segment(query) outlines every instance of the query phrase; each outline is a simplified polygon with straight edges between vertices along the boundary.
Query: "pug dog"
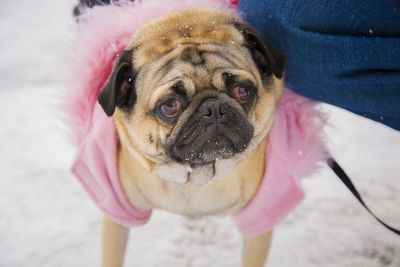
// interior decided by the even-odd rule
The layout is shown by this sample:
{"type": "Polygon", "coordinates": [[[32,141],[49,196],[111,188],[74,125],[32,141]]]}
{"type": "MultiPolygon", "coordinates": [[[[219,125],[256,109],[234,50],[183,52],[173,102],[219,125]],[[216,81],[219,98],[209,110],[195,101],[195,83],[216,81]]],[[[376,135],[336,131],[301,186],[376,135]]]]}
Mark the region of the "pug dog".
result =
{"type": "MultiPolygon", "coordinates": [[[[119,138],[118,157],[118,167],[121,184],[129,202],[135,207],[142,209],[161,209],[192,218],[212,215],[223,216],[237,213],[252,199],[260,184],[265,171],[265,153],[268,135],[273,123],[275,111],[283,89],[283,80],[286,57],[283,53],[266,42],[255,29],[234,15],[211,9],[189,9],[158,18],[142,26],[132,37],[125,49],[116,59],[111,76],[98,96],[98,100],[107,115],[113,117],[119,138]]],[[[102,228],[103,267],[122,266],[129,230],[104,216],[102,228]]],[[[263,266],[268,253],[272,235],[272,231],[244,240],[243,267],[263,266]]]]}

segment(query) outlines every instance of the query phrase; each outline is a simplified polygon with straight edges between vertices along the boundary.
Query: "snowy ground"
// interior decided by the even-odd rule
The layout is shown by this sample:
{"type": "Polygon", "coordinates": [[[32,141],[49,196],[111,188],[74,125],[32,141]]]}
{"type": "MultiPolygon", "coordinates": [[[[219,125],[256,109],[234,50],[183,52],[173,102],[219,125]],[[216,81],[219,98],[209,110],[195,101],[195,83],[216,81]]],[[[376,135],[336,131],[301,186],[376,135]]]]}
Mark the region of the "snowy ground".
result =
{"type": "MultiPolygon", "coordinates": [[[[74,25],[69,13],[73,0],[39,1],[18,0],[0,2],[0,36],[1,40],[0,83],[0,200],[0,267],[28,266],[33,267],[100,266],[100,214],[71,174],[69,168],[74,152],[65,140],[64,131],[56,108],[56,95],[62,91],[59,55],[62,48],[68,41],[68,29],[74,25]]],[[[307,196],[300,206],[276,229],[271,252],[267,266],[327,267],[340,266],[400,266],[400,238],[389,232],[372,219],[329,170],[325,169],[303,183],[307,196]]],[[[340,110],[326,106],[331,118],[331,125],[327,130],[332,152],[350,175],[373,210],[383,218],[395,226],[400,227],[400,159],[400,134],[388,128],[355,116],[340,110]]],[[[196,222],[163,212],[156,211],[149,225],[131,230],[131,238],[127,251],[126,266],[221,267],[240,266],[241,248],[241,239],[230,219],[209,218],[196,222]]]]}

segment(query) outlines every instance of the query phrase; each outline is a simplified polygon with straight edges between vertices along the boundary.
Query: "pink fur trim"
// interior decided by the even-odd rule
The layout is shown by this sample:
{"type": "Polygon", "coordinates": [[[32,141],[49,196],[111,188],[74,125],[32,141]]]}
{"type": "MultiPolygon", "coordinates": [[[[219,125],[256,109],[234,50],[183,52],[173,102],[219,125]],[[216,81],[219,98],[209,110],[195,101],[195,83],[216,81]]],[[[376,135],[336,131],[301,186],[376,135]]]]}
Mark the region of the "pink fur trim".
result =
{"type": "Polygon", "coordinates": [[[280,157],[291,164],[285,168],[293,169],[296,179],[308,176],[318,168],[318,162],[325,160],[326,156],[326,149],[323,141],[323,130],[326,120],[323,113],[317,109],[318,102],[312,100],[301,96],[290,90],[286,89],[279,104],[274,125],[269,136],[269,144],[280,157]]]}
{"type": "Polygon", "coordinates": [[[287,89],[284,92],[277,109],[275,121],[270,133],[266,153],[265,163],[266,169],[263,180],[256,194],[250,202],[239,212],[233,216],[236,224],[241,234],[246,237],[258,235],[269,230],[284,219],[299,203],[303,199],[304,195],[299,183],[299,179],[309,175],[318,169],[318,162],[324,161],[326,157],[326,152],[323,142],[323,127],[325,124],[325,120],[321,112],[316,109],[317,102],[308,99],[300,96],[287,89]]]}
{"type": "Polygon", "coordinates": [[[209,8],[221,10],[238,15],[234,5],[228,0],[179,0],[171,1],[149,0],[130,2],[121,2],[113,5],[96,7],[87,11],[82,18],[83,23],[78,34],[76,45],[71,48],[70,58],[66,59],[68,68],[67,83],[68,90],[63,102],[63,107],[68,115],[67,123],[72,130],[72,141],[76,144],[80,144],[92,127],[92,113],[98,94],[105,84],[112,69],[112,64],[119,52],[123,50],[134,33],[142,26],[153,19],[181,10],[193,8],[209,8]]]}

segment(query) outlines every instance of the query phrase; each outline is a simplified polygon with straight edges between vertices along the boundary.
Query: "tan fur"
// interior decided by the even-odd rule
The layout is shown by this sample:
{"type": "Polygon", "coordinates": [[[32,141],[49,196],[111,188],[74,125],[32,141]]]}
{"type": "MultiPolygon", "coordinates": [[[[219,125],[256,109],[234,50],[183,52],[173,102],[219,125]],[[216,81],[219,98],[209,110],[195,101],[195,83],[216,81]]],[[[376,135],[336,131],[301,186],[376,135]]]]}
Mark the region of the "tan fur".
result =
{"type": "MultiPolygon", "coordinates": [[[[234,23],[241,23],[239,19],[231,15],[215,10],[199,10],[184,11],[161,18],[142,27],[133,37],[126,49],[133,49],[133,58],[132,63],[137,74],[136,83],[137,101],[131,112],[125,112],[117,108],[114,117],[120,141],[118,157],[118,166],[121,183],[129,201],[137,208],[148,209],[164,209],[175,213],[194,218],[207,215],[222,216],[238,212],[255,194],[264,174],[264,157],[266,146],[266,137],[272,125],[276,106],[282,90],[283,82],[275,77],[267,81],[263,81],[249,51],[244,45],[245,41],[242,32],[235,28],[234,23]],[[236,110],[241,110],[240,104],[226,95],[222,76],[223,72],[230,72],[243,81],[250,81],[258,87],[256,104],[246,113],[242,112],[254,130],[254,135],[245,151],[227,159],[219,160],[214,163],[193,168],[189,166],[172,161],[166,153],[165,146],[168,140],[176,137],[180,130],[203,99],[210,96],[223,99],[228,105],[236,110]],[[153,116],[151,112],[160,98],[172,92],[171,87],[179,81],[182,82],[190,103],[174,126],[167,124],[153,116]]],[[[112,247],[103,245],[103,267],[121,266],[126,239],[127,230],[105,219],[103,226],[103,243],[119,243],[112,247]]],[[[246,240],[243,266],[251,267],[262,266],[268,251],[272,234],[268,233],[246,240]],[[254,249],[263,245],[262,249],[254,249]]]]}
{"type": "Polygon", "coordinates": [[[143,26],[135,35],[127,47],[140,47],[140,53],[136,56],[135,60],[139,68],[157,58],[164,55],[177,47],[188,44],[224,43],[225,44],[234,42],[239,44],[243,44],[244,38],[232,25],[240,20],[234,16],[228,14],[217,10],[203,9],[195,9],[193,10],[187,10],[157,19],[143,26]]]}
{"type": "Polygon", "coordinates": [[[257,236],[245,239],[244,244],[243,258],[242,267],[263,267],[269,251],[271,244],[273,231],[270,231],[257,236]]]}
{"type": "Polygon", "coordinates": [[[226,215],[234,213],[238,211],[249,201],[256,191],[264,174],[264,159],[265,141],[244,160],[239,163],[227,176],[220,180],[212,180],[204,185],[200,186],[194,185],[190,182],[183,184],[167,182],[144,169],[139,163],[132,161],[129,152],[122,147],[119,153],[119,166],[121,182],[129,200],[138,208],[147,209],[155,208],[158,209],[164,209],[176,213],[191,217],[198,217],[206,215],[226,215]]]}
{"type": "Polygon", "coordinates": [[[129,229],[120,225],[115,223],[106,217],[104,217],[102,223],[102,267],[118,267],[122,266],[124,258],[125,250],[128,239],[129,229]]]}

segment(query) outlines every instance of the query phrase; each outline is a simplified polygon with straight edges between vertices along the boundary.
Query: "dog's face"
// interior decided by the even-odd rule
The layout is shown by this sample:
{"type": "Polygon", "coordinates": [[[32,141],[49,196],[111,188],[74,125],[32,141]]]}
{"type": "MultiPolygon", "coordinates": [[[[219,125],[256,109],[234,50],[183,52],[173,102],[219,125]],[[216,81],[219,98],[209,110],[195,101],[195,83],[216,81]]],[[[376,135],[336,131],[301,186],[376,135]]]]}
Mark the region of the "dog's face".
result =
{"type": "Polygon", "coordinates": [[[262,39],[253,28],[236,17],[219,11],[218,10],[187,10],[164,17],[147,24],[137,31],[123,52],[119,55],[108,83],[100,93],[98,99],[108,116],[114,115],[115,120],[122,145],[126,145],[133,156],[161,177],[167,180],[184,183],[189,180],[197,184],[205,183],[213,177],[221,177],[256,147],[267,134],[272,124],[274,111],[282,89],[282,79],[285,60],[285,56],[262,39]]]}

